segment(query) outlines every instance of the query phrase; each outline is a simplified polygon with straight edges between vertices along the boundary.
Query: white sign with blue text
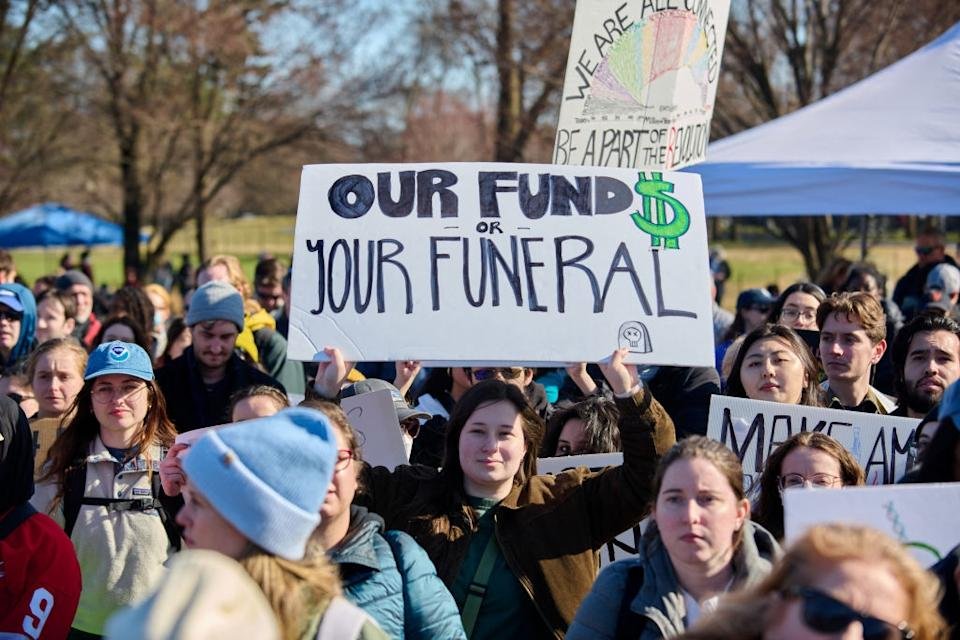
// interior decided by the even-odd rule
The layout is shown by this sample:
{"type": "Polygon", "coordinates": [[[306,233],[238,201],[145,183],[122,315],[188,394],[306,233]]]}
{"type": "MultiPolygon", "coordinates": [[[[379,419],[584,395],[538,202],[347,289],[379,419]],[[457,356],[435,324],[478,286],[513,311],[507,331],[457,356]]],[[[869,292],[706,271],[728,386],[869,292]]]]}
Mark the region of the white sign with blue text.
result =
{"type": "Polygon", "coordinates": [[[653,174],[623,169],[520,164],[442,163],[383,165],[314,165],[304,167],[296,227],[288,356],[297,360],[322,359],[324,346],[340,347],[348,361],[417,359],[427,363],[554,364],[603,360],[619,347],[630,350],[628,362],[696,366],[714,364],[705,217],[699,175],[678,173],[653,174]]]}

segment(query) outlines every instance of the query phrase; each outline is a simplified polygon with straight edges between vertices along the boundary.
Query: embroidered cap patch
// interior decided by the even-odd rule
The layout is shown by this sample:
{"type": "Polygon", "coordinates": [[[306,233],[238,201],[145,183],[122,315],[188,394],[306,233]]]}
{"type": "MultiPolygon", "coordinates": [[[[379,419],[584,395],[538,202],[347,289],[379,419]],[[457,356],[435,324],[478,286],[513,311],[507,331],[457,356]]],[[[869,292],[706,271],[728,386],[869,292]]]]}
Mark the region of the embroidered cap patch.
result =
{"type": "Polygon", "coordinates": [[[121,344],[118,344],[111,347],[108,352],[108,357],[112,362],[121,363],[127,361],[130,357],[130,350],[125,346],[121,344]]]}

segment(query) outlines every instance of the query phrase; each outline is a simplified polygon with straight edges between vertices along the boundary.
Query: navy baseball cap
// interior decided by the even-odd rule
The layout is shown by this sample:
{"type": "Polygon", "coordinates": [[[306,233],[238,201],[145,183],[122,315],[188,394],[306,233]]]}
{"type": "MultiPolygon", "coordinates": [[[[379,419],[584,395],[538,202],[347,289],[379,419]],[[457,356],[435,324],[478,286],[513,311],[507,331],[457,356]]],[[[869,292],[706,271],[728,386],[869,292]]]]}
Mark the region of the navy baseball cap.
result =
{"type": "Polygon", "coordinates": [[[147,381],[153,380],[154,376],[151,359],[144,349],[135,344],[119,341],[113,341],[99,345],[90,355],[85,373],[84,380],[90,380],[105,375],[117,374],[122,375],[129,375],[147,381]]]}

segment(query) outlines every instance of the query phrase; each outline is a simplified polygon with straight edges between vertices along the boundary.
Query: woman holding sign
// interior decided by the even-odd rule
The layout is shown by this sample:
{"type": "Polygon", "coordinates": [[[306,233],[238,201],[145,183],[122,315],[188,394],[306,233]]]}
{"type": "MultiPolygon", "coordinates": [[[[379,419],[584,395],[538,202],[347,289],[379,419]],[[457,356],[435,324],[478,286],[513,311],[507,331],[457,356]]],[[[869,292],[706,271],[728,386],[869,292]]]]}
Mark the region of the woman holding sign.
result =
{"type": "MultiPolygon", "coordinates": [[[[619,410],[624,465],[593,472],[581,467],[553,476],[536,475],[536,458],[545,425],[517,387],[497,380],[483,381],[466,392],[456,406],[448,424],[443,470],[424,467],[373,468],[364,480],[365,492],[356,499],[384,517],[387,528],[400,528],[411,534],[425,549],[456,600],[469,638],[562,638],[580,602],[597,576],[597,551],[618,534],[632,527],[645,515],[651,495],[651,468],[675,441],[674,428],[668,415],[639,381],[635,368],[622,363],[627,350],[619,350],[601,367],[614,392],[619,410]]],[[[334,366],[345,371],[341,361],[334,366]]]]}
{"type": "Polygon", "coordinates": [[[122,342],[103,343],[90,355],[81,389],[71,410],[69,424],[51,447],[48,461],[31,504],[60,523],[73,541],[82,573],[83,587],[70,638],[86,638],[102,636],[106,620],[116,610],[147,595],[150,585],[162,574],[165,561],[180,545],[180,537],[167,513],[174,507],[161,492],[157,469],[165,446],[172,444],[176,431],[167,417],[164,399],[154,380],[150,357],[140,346],[122,342]]]}
{"type": "Polygon", "coordinates": [[[648,640],[678,636],[703,613],[713,610],[724,593],[755,584],[767,575],[780,548],[769,533],[749,520],[750,506],[744,494],[742,469],[735,455],[721,443],[701,436],[693,436],[679,442],[662,459],[654,476],[655,500],[650,524],[644,533],[638,557],[615,562],[603,571],[579,610],[566,639],[640,638],[648,640]]]}
{"type": "Polygon", "coordinates": [[[765,324],[752,331],[746,336],[736,358],[728,381],[727,392],[729,396],[784,403],[821,406],[821,392],[817,383],[819,369],[805,343],[792,329],[779,325],[765,324]]]}

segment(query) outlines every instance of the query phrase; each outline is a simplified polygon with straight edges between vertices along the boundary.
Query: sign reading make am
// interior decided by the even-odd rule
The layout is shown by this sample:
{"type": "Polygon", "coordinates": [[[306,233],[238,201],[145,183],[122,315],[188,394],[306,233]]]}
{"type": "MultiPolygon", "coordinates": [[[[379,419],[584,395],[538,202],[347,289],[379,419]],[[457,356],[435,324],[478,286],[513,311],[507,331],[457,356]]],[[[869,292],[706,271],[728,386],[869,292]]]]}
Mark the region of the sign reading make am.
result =
{"type": "Polygon", "coordinates": [[[703,197],[698,175],[613,169],[517,164],[446,163],[383,165],[316,165],[304,167],[296,227],[288,356],[298,360],[322,359],[324,346],[338,346],[349,361],[415,359],[430,363],[518,363],[555,364],[600,361],[622,346],[630,350],[629,362],[700,366],[713,364],[713,342],[703,197]]]}
{"type": "Polygon", "coordinates": [[[749,490],[758,482],[767,460],[773,451],[792,436],[807,431],[820,432],[832,437],[848,450],[864,470],[867,484],[873,485],[894,483],[902,477],[914,463],[910,446],[918,419],[779,403],[715,395],[711,399],[707,436],[726,444],[739,458],[743,467],[745,489],[749,490]]]}
{"type": "Polygon", "coordinates": [[[730,0],[580,0],[576,9],[565,78],[553,160],[556,164],[628,167],[672,170],[704,160],[718,81],[730,0]]]}

